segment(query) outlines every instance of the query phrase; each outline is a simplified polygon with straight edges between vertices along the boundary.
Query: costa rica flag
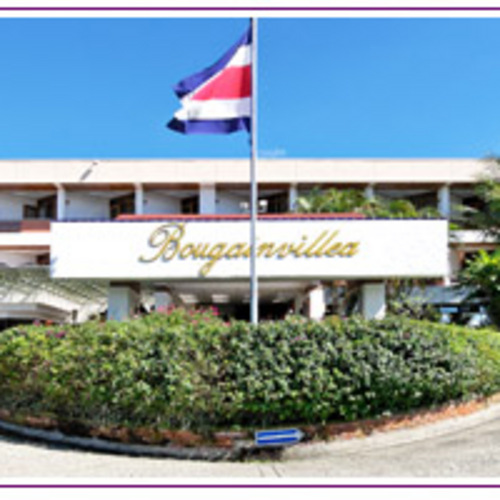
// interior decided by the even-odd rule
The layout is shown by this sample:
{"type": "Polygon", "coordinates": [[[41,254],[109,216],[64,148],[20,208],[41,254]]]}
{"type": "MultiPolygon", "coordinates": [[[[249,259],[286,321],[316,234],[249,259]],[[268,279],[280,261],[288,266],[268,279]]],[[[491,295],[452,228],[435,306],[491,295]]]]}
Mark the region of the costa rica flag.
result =
{"type": "Polygon", "coordinates": [[[252,74],[251,27],[215,64],[182,80],[174,87],[174,91],[180,99],[182,107],[174,115],[173,119],[166,126],[175,131],[186,134],[226,134],[242,130],[250,131],[251,118],[252,74]]]}

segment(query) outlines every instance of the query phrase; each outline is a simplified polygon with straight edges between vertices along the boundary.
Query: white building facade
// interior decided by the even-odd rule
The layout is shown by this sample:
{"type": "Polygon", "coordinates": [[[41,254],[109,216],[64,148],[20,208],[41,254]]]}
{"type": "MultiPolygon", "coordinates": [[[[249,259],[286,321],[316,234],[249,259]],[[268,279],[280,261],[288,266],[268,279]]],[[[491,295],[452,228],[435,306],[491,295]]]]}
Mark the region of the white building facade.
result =
{"type": "MultiPolygon", "coordinates": [[[[101,315],[120,320],[140,311],[171,304],[190,306],[216,305],[228,316],[247,318],[249,287],[248,242],[249,165],[247,160],[153,160],[57,160],[0,160],[0,320],[4,327],[16,322],[37,320],[80,321],[101,315]]],[[[316,318],[348,311],[349,290],[357,288],[359,299],[356,310],[368,317],[383,317],[385,306],[385,283],[392,279],[418,278],[438,287],[452,284],[466,256],[480,248],[492,247],[475,231],[448,232],[448,221],[453,220],[456,204],[481,208],[473,187],[492,167],[487,161],[464,159],[262,159],[258,168],[260,221],[258,232],[261,317],[279,317],[291,311],[316,318]],[[352,214],[315,217],[295,215],[297,198],[314,188],[361,188],[367,196],[411,200],[417,207],[432,206],[439,209],[442,220],[402,221],[362,220],[352,214]]]]}

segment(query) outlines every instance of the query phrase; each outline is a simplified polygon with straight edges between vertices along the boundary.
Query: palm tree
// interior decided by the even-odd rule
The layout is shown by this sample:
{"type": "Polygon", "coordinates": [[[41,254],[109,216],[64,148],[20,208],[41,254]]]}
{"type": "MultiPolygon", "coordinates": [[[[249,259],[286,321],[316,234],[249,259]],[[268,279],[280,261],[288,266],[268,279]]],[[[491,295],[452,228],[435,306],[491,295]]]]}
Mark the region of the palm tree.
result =
{"type": "Polygon", "coordinates": [[[356,213],[375,218],[435,218],[440,217],[439,212],[434,207],[425,207],[422,209],[417,209],[411,201],[399,199],[393,200],[389,200],[379,197],[369,199],[365,197],[363,191],[355,189],[349,189],[341,190],[332,188],[324,191],[317,187],[315,187],[307,194],[298,198],[297,203],[298,211],[302,213],[356,213]]]}

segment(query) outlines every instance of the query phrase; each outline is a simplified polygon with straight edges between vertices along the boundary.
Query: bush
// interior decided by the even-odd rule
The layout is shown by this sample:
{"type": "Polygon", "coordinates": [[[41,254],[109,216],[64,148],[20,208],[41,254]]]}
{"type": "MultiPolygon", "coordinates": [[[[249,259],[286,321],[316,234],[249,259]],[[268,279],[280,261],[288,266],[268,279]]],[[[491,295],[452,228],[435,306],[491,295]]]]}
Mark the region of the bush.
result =
{"type": "Polygon", "coordinates": [[[26,326],[13,328],[0,334],[0,407],[19,414],[48,415],[62,423],[70,421],[86,426],[119,426],[183,429],[208,432],[218,428],[256,427],[300,423],[322,423],[380,416],[494,393],[500,389],[500,337],[493,331],[477,330],[393,317],[380,321],[366,321],[354,317],[344,321],[331,319],[319,322],[294,317],[278,322],[263,322],[258,327],[242,322],[225,323],[212,311],[190,313],[178,309],[164,313],[156,313],[127,322],[88,323],[70,327],[26,326]]]}

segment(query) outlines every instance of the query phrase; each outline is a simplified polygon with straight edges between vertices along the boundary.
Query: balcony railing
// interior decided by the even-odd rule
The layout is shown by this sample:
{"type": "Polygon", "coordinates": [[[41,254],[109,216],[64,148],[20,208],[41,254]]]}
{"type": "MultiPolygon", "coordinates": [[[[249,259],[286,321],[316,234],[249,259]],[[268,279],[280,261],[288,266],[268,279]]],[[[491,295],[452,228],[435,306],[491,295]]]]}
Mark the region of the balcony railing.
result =
{"type": "Polygon", "coordinates": [[[18,232],[41,231],[50,231],[50,220],[46,219],[25,219],[27,220],[13,221],[0,221],[0,232],[6,232],[13,233],[18,232]]]}

